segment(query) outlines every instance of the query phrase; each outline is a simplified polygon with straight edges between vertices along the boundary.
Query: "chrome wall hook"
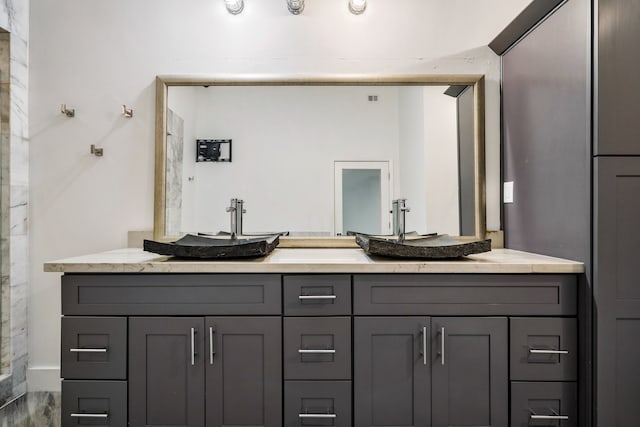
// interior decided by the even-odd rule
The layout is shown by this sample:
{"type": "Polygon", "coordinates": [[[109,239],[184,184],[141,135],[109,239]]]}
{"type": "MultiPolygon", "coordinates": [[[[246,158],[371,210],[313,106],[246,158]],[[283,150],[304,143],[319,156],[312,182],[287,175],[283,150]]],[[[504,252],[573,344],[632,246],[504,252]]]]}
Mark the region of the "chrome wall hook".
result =
{"type": "Polygon", "coordinates": [[[127,106],[123,104],[122,106],[121,113],[124,117],[128,118],[132,118],[133,114],[133,109],[125,107],[127,106]]]}
{"type": "Polygon", "coordinates": [[[90,153],[98,157],[102,157],[103,155],[103,148],[98,148],[94,145],[96,144],[91,144],[90,149],[90,153]]]}
{"type": "Polygon", "coordinates": [[[75,109],[68,109],[66,105],[67,104],[61,104],[60,110],[62,114],[64,114],[68,117],[74,117],[75,115],[75,109]]]}

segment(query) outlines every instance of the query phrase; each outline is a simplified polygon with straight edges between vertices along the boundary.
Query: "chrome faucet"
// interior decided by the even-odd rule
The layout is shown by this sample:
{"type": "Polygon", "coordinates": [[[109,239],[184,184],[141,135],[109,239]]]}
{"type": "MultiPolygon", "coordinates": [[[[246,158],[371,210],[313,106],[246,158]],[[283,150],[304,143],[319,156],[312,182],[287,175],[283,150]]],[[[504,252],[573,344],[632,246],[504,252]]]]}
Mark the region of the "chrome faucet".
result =
{"type": "Polygon", "coordinates": [[[402,242],[405,238],[405,213],[410,212],[410,208],[406,207],[406,199],[397,199],[392,201],[392,206],[393,230],[393,234],[398,236],[398,241],[402,242]]]}
{"type": "Polygon", "coordinates": [[[237,238],[237,237],[242,235],[243,229],[243,214],[247,212],[243,207],[244,202],[242,199],[232,198],[230,204],[230,206],[226,208],[226,212],[230,212],[231,216],[230,225],[231,229],[230,232],[232,240],[237,238]]]}

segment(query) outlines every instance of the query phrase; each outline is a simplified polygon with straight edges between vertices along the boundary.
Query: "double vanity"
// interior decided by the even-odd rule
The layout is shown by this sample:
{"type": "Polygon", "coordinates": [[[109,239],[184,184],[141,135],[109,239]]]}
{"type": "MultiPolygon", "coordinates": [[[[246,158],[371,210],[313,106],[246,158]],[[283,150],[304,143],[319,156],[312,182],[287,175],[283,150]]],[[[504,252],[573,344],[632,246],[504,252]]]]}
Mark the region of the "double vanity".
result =
{"type": "Polygon", "coordinates": [[[208,261],[179,260],[132,248],[46,263],[45,271],[62,272],[62,352],[63,426],[90,424],[106,426],[370,426],[523,426],[548,425],[577,426],[578,331],[577,314],[578,276],[585,270],[582,263],[504,249],[453,260],[409,261],[368,257],[361,249],[276,249],[266,257],[246,260],[208,261]]]}
{"type": "MultiPolygon", "coordinates": [[[[156,78],[156,168],[154,232],[153,252],[164,253],[160,247],[185,230],[212,230],[227,222],[215,203],[241,193],[257,206],[251,229],[321,232],[328,240],[285,238],[256,249],[261,258],[185,260],[132,248],[46,263],[45,271],[61,272],[62,312],[61,363],[63,425],[228,427],[240,426],[287,427],[302,426],[505,427],[579,425],[578,390],[578,282],[585,269],[582,263],[504,249],[490,250],[486,234],[484,134],[484,75],[401,76],[239,79],[163,76],[156,78]],[[388,212],[392,193],[414,199],[416,212],[409,229],[463,236],[444,245],[487,245],[467,253],[441,253],[430,261],[374,257],[375,244],[393,244],[394,256],[431,253],[434,238],[377,240],[371,236],[331,238],[365,226],[349,223],[339,182],[345,170],[378,170],[377,207],[356,212],[358,219],[379,211],[373,232],[408,237],[388,212]],[[438,101],[451,96],[457,120],[451,145],[432,138],[411,139],[425,128],[421,118],[407,128],[393,117],[426,116],[409,101],[419,98],[421,106],[429,93],[438,101]],[[194,135],[233,135],[234,162],[196,164],[192,141],[194,135]],[[319,117],[336,138],[313,139],[328,133],[301,126],[296,137],[290,118],[291,97],[297,99],[297,111],[314,112],[314,105],[335,105],[339,118],[319,117]],[[373,94],[382,94],[364,128],[335,129],[354,108],[373,94]],[[260,105],[267,98],[270,112],[276,99],[285,99],[284,115],[293,139],[281,138],[280,123],[260,108],[256,120],[245,117],[247,105],[260,105]],[[446,169],[454,175],[414,179],[415,172],[433,169],[423,159],[445,164],[444,151],[458,153],[446,169]],[[197,120],[177,100],[188,96],[199,102],[211,98],[206,106],[195,103],[194,111],[208,111],[211,120],[197,120]],[[287,203],[276,203],[264,196],[267,188],[287,188],[287,203]],[[434,182],[437,191],[457,182],[443,194],[396,183],[434,182]],[[293,162],[288,154],[305,140],[304,159],[293,162]],[[287,153],[264,162],[257,147],[287,153]],[[305,164],[304,173],[292,175],[292,165],[305,164]],[[410,148],[427,147],[429,157],[410,148]],[[220,182],[239,184],[238,188],[222,186],[220,182]],[[240,119],[224,115],[242,111],[240,119]],[[377,152],[372,137],[381,137],[377,152]],[[323,148],[310,156],[308,147],[323,148]],[[233,129],[224,126],[235,122],[243,124],[233,129]]],[[[202,249],[226,256],[239,249],[244,202],[232,199],[231,250],[218,242],[202,249]]],[[[199,236],[167,244],[193,254],[199,236]]]]}

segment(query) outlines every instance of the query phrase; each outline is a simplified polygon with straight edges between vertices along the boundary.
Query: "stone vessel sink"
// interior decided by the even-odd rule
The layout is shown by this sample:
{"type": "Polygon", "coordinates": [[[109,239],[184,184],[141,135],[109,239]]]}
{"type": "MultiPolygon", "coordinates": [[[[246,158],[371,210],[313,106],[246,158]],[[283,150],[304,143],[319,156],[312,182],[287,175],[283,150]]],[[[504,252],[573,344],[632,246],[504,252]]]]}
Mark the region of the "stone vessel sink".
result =
{"type": "Polygon", "coordinates": [[[182,258],[209,259],[247,258],[260,257],[268,254],[279,244],[279,235],[273,235],[242,237],[233,240],[227,236],[205,236],[188,234],[180,239],[173,242],[160,242],[149,240],[144,240],[143,247],[145,251],[156,253],[162,255],[169,255],[182,258]]]}
{"type": "Polygon", "coordinates": [[[419,259],[436,259],[457,258],[472,254],[487,252],[491,250],[491,241],[490,239],[467,242],[460,242],[448,235],[433,235],[416,237],[409,235],[403,241],[399,241],[395,235],[391,237],[356,234],[356,242],[368,254],[396,258],[419,259]]]}

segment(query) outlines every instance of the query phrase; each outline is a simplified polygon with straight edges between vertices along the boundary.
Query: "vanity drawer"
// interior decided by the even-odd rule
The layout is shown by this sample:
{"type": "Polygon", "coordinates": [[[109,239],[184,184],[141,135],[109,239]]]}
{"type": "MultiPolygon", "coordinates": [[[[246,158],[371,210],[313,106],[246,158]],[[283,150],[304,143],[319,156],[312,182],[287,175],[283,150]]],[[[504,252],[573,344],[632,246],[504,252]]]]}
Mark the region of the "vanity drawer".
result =
{"type": "Polygon", "coordinates": [[[127,319],[123,317],[63,317],[61,331],[61,377],[68,379],[126,379],[127,355],[127,319]]]}
{"type": "Polygon", "coordinates": [[[289,317],[284,319],[284,337],[283,350],[285,379],[351,379],[351,319],[347,317],[289,317]]]}
{"type": "Polygon", "coordinates": [[[426,314],[448,316],[457,315],[474,316],[497,315],[503,316],[546,315],[575,315],[577,308],[577,279],[575,275],[543,274],[361,274],[353,276],[354,315],[422,315],[426,314]]]}
{"type": "Polygon", "coordinates": [[[528,427],[543,426],[578,427],[577,412],[577,387],[575,382],[511,382],[511,427],[528,427]]]}
{"type": "Polygon", "coordinates": [[[577,322],[575,318],[510,318],[510,371],[512,380],[553,381],[577,381],[577,322]]]}
{"type": "Polygon", "coordinates": [[[284,314],[288,316],[326,316],[351,315],[351,276],[347,275],[285,275],[283,279],[284,307],[284,314]]]}
{"type": "Polygon", "coordinates": [[[64,380],[62,384],[62,401],[61,412],[62,426],[93,425],[113,427],[127,427],[127,382],[123,381],[74,381],[64,380]]]}
{"type": "Polygon", "coordinates": [[[285,381],[285,402],[284,427],[310,426],[351,427],[351,381],[285,381]]]}
{"type": "Polygon", "coordinates": [[[276,274],[147,274],[65,274],[62,278],[62,314],[67,315],[157,315],[161,316],[182,315],[278,315],[282,313],[281,292],[281,276],[276,274]]]}

